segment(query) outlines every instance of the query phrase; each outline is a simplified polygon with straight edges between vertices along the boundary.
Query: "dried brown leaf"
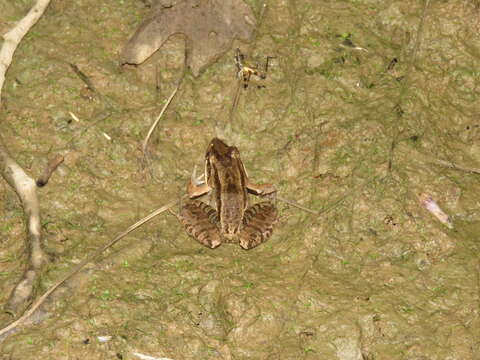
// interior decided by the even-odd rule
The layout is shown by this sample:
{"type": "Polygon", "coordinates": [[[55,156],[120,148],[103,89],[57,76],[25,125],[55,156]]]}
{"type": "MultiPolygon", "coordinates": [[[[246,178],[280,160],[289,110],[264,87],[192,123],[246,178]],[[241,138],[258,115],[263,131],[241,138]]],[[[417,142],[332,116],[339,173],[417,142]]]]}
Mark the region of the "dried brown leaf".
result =
{"type": "Polygon", "coordinates": [[[176,2],[170,7],[164,7],[160,1],[156,2],[152,8],[151,14],[139,28],[124,48],[121,61],[130,64],[140,64],[158,50],[169,37],[175,34],[184,34],[187,39],[187,64],[195,76],[215,61],[228,50],[235,38],[247,40],[251,37],[255,26],[255,19],[251,9],[242,0],[186,0],[176,2]]]}

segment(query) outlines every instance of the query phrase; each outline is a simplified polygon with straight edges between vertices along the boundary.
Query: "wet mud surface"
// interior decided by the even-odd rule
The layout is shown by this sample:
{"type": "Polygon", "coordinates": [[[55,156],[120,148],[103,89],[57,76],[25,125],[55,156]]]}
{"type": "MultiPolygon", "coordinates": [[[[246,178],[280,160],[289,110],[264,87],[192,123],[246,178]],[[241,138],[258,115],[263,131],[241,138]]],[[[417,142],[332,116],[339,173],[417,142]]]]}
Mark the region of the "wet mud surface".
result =
{"type": "MultiPolygon", "coordinates": [[[[73,2],[53,0],[45,14],[20,45],[6,79],[0,116],[0,132],[16,160],[37,179],[50,159],[60,152],[66,159],[43,189],[39,189],[43,230],[50,261],[37,291],[37,296],[83,258],[148,213],[183,194],[193,166],[201,166],[207,144],[215,135],[238,147],[252,181],[276,184],[280,195],[319,212],[317,216],[278,201],[280,220],[268,242],[248,252],[230,244],[211,251],[189,238],[174,216],[165,213],[122,240],[54,295],[37,316],[39,322],[24,328],[0,342],[0,359],[139,359],[138,353],[160,358],[181,359],[329,359],[352,360],[408,359],[480,359],[479,279],[480,185],[479,30],[479,1],[270,1],[253,43],[235,43],[230,52],[196,78],[188,74],[150,141],[147,169],[142,164],[141,142],[182,73],[184,46],[182,37],[172,37],[161,50],[139,67],[118,67],[121,49],[148,13],[147,2],[134,0],[81,0],[73,2]],[[274,55],[266,81],[253,81],[241,94],[232,118],[229,114],[237,89],[233,51],[238,45],[253,64],[274,55]],[[452,219],[453,229],[446,227],[422,206],[418,197],[427,192],[452,219]],[[97,92],[89,91],[69,64],[75,64],[91,81],[97,92]]],[[[0,184],[0,303],[4,304],[25,267],[23,210],[14,192],[3,180],[0,184]]],[[[4,32],[26,13],[33,1],[8,1],[0,3],[0,31],[4,32]]],[[[258,16],[262,3],[254,0],[247,2],[258,16]]],[[[4,324],[11,319],[5,314],[0,318],[4,324]]]]}

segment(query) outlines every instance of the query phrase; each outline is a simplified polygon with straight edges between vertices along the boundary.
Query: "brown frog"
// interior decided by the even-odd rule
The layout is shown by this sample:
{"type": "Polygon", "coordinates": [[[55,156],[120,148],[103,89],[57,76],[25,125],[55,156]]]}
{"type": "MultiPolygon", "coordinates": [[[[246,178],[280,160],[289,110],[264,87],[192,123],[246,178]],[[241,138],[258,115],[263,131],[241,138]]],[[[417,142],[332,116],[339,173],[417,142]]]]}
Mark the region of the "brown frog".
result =
{"type": "Polygon", "coordinates": [[[237,147],[227,145],[220,139],[214,138],[210,143],[207,149],[205,163],[205,181],[197,184],[194,175],[187,188],[190,199],[194,199],[208,193],[213,197],[216,209],[206,203],[196,200],[191,200],[181,209],[179,219],[183,223],[188,234],[205,246],[215,248],[225,242],[238,242],[243,249],[250,249],[257,246],[265,241],[270,237],[277,218],[277,211],[272,201],[264,201],[249,207],[248,200],[248,192],[261,196],[271,194],[276,191],[272,184],[254,184],[250,182],[237,147]]]}

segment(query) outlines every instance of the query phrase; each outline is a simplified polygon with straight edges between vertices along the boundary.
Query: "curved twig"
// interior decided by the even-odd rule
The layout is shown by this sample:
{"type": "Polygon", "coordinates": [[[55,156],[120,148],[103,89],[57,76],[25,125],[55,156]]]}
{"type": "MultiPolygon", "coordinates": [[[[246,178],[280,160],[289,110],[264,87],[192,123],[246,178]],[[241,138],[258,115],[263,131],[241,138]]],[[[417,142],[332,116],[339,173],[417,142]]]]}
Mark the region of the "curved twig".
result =
{"type": "Polygon", "coordinates": [[[47,166],[41,176],[37,179],[36,184],[38,187],[42,187],[46,185],[48,182],[52,174],[57,168],[64,160],[63,156],[59,154],[58,154],[48,162],[47,166]]]}
{"type": "Polygon", "coordinates": [[[6,72],[11,63],[15,51],[18,45],[28,31],[38,20],[43,14],[50,2],[50,0],[38,0],[25,17],[20,20],[14,27],[4,35],[3,34],[4,42],[0,51],[0,105],[1,103],[1,91],[3,87],[6,72]]]}
{"type": "Polygon", "coordinates": [[[319,215],[319,212],[305,207],[291,200],[281,197],[277,195],[276,197],[278,200],[288,204],[289,205],[296,207],[304,211],[315,215],[319,215]]]}
{"type": "Polygon", "coordinates": [[[48,260],[41,247],[41,243],[42,239],[39,206],[36,190],[37,187],[35,182],[13,159],[9,154],[1,138],[0,139],[0,172],[2,176],[14,189],[21,200],[27,222],[27,241],[29,249],[29,260],[27,268],[22,278],[12,292],[5,308],[6,311],[15,314],[17,310],[26,305],[33,295],[34,285],[38,277],[40,268],[48,260]]]}
{"type": "MultiPolygon", "coordinates": [[[[29,251],[29,263],[25,272],[22,278],[12,292],[6,307],[7,312],[15,313],[17,310],[26,305],[33,295],[34,286],[38,277],[40,269],[45,262],[47,258],[41,248],[41,226],[38,200],[36,192],[36,183],[9,154],[7,148],[0,137],[0,172],[2,176],[15,190],[21,200],[27,221],[27,240],[29,251]]],[[[38,0],[25,17],[20,20],[12,29],[3,35],[4,41],[0,50],[0,105],[1,103],[1,93],[5,79],[6,73],[12,61],[14,53],[23,37],[42,15],[49,4],[51,0],[38,0]]]]}
{"type": "Polygon", "coordinates": [[[183,79],[183,77],[182,77],[172,92],[161,111],[150,128],[147,134],[147,135],[142,143],[142,151],[145,159],[146,155],[146,151],[149,140],[151,136],[159,121],[163,115],[165,111],[171,102],[173,98],[177,92],[180,86],[183,79]]]}

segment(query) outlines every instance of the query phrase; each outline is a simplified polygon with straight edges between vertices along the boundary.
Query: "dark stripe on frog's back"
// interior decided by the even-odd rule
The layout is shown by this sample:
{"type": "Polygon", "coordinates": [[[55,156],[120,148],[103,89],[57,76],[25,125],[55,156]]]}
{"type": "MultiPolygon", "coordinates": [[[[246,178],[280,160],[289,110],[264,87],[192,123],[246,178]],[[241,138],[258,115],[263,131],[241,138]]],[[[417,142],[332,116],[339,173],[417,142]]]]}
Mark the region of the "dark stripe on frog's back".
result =
{"type": "Polygon", "coordinates": [[[247,206],[247,197],[245,173],[243,166],[240,159],[238,150],[234,147],[230,147],[223,155],[213,151],[211,156],[215,156],[217,161],[212,161],[209,166],[211,170],[210,174],[212,183],[211,186],[214,190],[214,195],[218,212],[221,220],[223,220],[222,227],[222,231],[226,231],[225,224],[231,224],[238,228],[241,224],[241,220],[244,212],[247,206]],[[233,224],[232,219],[238,219],[233,224]]]}
{"type": "MultiPolygon", "coordinates": [[[[222,181],[216,180],[218,181],[216,190],[217,205],[220,218],[224,220],[224,224],[231,224],[236,228],[241,225],[243,214],[247,206],[247,196],[245,180],[241,164],[238,163],[238,159],[233,159],[231,160],[236,163],[223,169],[222,174],[224,175],[222,181]],[[239,182],[235,180],[239,178],[239,182]]],[[[221,230],[227,230],[225,227],[221,230]]]]}

